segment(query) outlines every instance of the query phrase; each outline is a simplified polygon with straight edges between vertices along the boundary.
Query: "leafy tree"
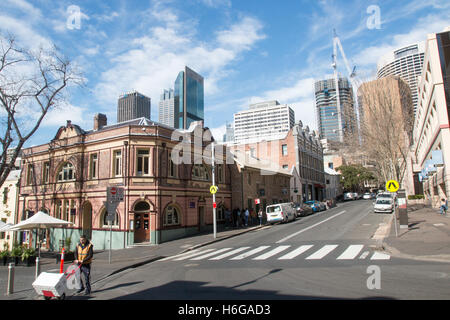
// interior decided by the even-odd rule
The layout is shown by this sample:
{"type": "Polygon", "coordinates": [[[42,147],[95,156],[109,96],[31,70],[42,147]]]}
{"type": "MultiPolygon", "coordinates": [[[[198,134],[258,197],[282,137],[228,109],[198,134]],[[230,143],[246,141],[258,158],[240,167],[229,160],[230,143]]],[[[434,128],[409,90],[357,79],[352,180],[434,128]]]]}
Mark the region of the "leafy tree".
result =
{"type": "Polygon", "coordinates": [[[344,190],[352,191],[354,192],[359,191],[363,188],[366,181],[371,181],[376,179],[372,172],[366,168],[360,165],[343,165],[335,169],[341,173],[341,182],[343,185],[344,190]]]}

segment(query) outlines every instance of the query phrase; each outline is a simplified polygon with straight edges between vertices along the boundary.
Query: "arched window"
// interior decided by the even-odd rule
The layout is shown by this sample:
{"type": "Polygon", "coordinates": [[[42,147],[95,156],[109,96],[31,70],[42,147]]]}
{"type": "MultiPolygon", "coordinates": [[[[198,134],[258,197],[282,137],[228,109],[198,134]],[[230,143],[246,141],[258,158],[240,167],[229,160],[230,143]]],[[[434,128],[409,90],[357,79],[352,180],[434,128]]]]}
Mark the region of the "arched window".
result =
{"type": "Polygon", "coordinates": [[[193,166],[192,173],[192,179],[194,180],[198,180],[209,181],[210,179],[210,175],[209,171],[205,165],[201,164],[196,164],[193,166]]]}
{"type": "MultiPolygon", "coordinates": [[[[108,213],[105,207],[102,210],[100,222],[103,225],[99,226],[102,228],[106,228],[109,227],[109,223],[106,218],[107,218],[108,213]]],[[[118,228],[119,226],[119,214],[120,213],[116,212],[115,219],[112,224],[113,229],[114,228],[118,228]]]]}
{"type": "Polygon", "coordinates": [[[168,205],[166,208],[164,215],[164,226],[180,225],[180,213],[178,209],[173,205],[168,205]]]}
{"type": "Polygon", "coordinates": [[[61,168],[58,174],[58,182],[63,182],[75,180],[75,174],[73,165],[69,162],[66,162],[61,168]]]}

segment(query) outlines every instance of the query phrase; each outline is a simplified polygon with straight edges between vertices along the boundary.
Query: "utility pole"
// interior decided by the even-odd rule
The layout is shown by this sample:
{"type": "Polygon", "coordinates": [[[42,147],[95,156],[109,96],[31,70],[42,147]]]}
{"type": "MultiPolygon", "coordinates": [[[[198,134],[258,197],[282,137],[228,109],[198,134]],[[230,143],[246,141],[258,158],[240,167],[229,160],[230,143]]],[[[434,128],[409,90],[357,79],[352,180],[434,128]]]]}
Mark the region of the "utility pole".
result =
{"type": "MultiPolygon", "coordinates": [[[[216,206],[215,191],[213,194],[213,227],[214,239],[216,239],[217,228],[216,223],[216,206]]],[[[215,150],[214,146],[214,142],[211,143],[212,147],[212,185],[215,186],[215,169],[214,156],[215,150]]]]}

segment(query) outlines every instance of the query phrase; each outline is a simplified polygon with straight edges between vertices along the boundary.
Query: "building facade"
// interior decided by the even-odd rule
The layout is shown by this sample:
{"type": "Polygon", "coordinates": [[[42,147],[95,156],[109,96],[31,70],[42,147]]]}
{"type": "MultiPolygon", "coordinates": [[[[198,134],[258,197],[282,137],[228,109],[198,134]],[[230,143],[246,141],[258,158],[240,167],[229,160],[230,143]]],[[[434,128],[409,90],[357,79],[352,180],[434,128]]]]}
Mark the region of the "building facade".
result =
{"type": "Polygon", "coordinates": [[[184,71],[181,71],[176,78],[174,86],[174,127],[177,129],[189,129],[191,122],[204,121],[204,78],[194,71],[186,66],[184,71]]]}
{"type": "Polygon", "coordinates": [[[226,126],[226,132],[223,137],[223,142],[234,142],[234,130],[233,123],[227,123],[226,126]]]}
{"type": "Polygon", "coordinates": [[[300,120],[281,138],[273,138],[257,142],[241,144],[236,143],[229,146],[233,153],[237,150],[243,153],[247,152],[252,156],[261,160],[266,160],[264,168],[268,171],[275,171],[281,168],[290,172],[294,166],[299,176],[301,185],[295,187],[302,197],[293,202],[301,202],[309,200],[324,200],[325,183],[323,157],[323,152],[317,132],[311,132],[308,126],[304,128],[300,120]]]}
{"type": "Polygon", "coordinates": [[[247,152],[242,153],[241,150],[235,150],[234,155],[235,164],[230,166],[232,186],[232,209],[238,208],[241,210],[246,209],[259,211],[261,207],[265,213],[266,206],[273,204],[280,203],[290,202],[290,182],[292,175],[286,170],[280,168],[268,169],[264,161],[256,158],[247,152]],[[259,203],[255,203],[255,200],[259,200],[259,203]]]}
{"type": "Polygon", "coordinates": [[[139,118],[144,117],[151,120],[151,99],[143,95],[136,91],[127,93],[119,97],[118,103],[117,116],[117,121],[118,123],[139,118]]]}
{"type": "Polygon", "coordinates": [[[346,78],[339,78],[338,83],[339,89],[340,111],[338,107],[336,91],[336,84],[334,79],[322,80],[315,82],[315,100],[316,116],[319,132],[322,138],[332,140],[343,142],[346,135],[354,133],[356,129],[356,114],[354,110],[353,95],[353,90],[351,85],[346,78]]]}
{"type": "Polygon", "coordinates": [[[274,136],[282,136],[288,132],[294,125],[295,121],[295,112],[287,105],[282,105],[277,101],[268,101],[250,105],[249,110],[240,111],[234,115],[234,142],[241,143],[253,142],[264,139],[270,138],[274,136]]]}
{"type": "Polygon", "coordinates": [[[421,42],[415,44],[409,45],[390,52],[379,59],[377,69],[377,78],[379,79],[390,76],[398,76],[408,83],[411,90],[414,112],[416,114],[418,99],[418,78],[422,71],[424,60],[425,43],[421,42]]]}
{"type": "Polygon", "coordinates": [[[419,179],[423,184],[423,189],[425,196],[434,207],[438,207],[440,198],[450,198],[450,80],[450,27],[440,33],[429,34],[426,41],[423,69],[419,80],[418,93],[419,98],[414,126],[414,146],[412,152],[412,164],[414,173],[419,173],[419,179]]]}
{"type": "MultiPolygon", "coordinates": [[[[1,190],[2,202],[0,202],[0,221],[6,224],[16,224],[16,222],[18,211],[18,204],[19,184],[21,169],[12,170],[2,186],[1,190]]],[[[7,232],[0,232],[0,250],[3,250],[7,245],[10,250],[12,248],[14,241],[13,234],[12,230],[7,232]]]]}
{"type": "Polygon", "coordinates": [[[174,93],[173,89],[168,89],[170,90],[164,90],[163,94],[161,94],[159,104],[158,122],[171,127],[174,127],[174,93]]]}
{"type": "MultiPolygon", "coordinates": [[[[147,243],[156,244],[196,233],[202,230],[212,228],[213,216],[212,197],[209,191],[211,183],[211,166],[201,160],[199,164],[191,161],[177,163],[172,156],[181,153],[190,158],[207,154],[206,148],[209,143],[202,141],[202,137],[212,137],[208,130],[199,125],[192,131],[178,131],[145,118],[140,118],[112,125],[93,123],[98,130],[86,131],[68,121],[67,125],[60,127],[54,139],[46,144],[25,149],[23,155],[23,166],[18,203],[21,221],[41,209],[52,216],[73,222],[75,226],[63,229],[55,229],[43,235],[46,247],[55,250],[59,240],[71,237],[74,244],[81,234],[86,234],[98,250],[107,248],[109,239],[109,226],[106,219],[107,213],[105,206],[107,187],[114,186],[124,188],[124,201],[119,204],[112,227],[112,249],[126,248],[136,243],[147,243]],[[195,135],[200,136],[200,146],[194,147],[195,135]],[[182,142],[184,149],[176,150],[182,142]]],[[[228,166],[222,165],[216,168],[216,179],[219,190],[215,197],[220,212],[231,208],[231,178],[228,166]]]]}

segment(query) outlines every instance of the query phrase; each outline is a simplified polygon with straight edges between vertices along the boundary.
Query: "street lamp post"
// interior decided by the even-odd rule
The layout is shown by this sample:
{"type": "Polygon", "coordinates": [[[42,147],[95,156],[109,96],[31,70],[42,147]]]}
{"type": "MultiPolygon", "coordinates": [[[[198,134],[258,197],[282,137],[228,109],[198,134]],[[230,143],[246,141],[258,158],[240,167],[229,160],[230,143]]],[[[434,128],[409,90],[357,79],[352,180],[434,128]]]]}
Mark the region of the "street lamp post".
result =
{"type": "MultiPolygon", "coordinates": [[[[213,194],[213,227],[214,239],[216,239],[217,226],[216,225],[216,206],[215,191],[213,194]]],[[[212,185],[215,186],[215,173],[214,154],[214,142],[211,143],[212,147],[212,185]]]]}

